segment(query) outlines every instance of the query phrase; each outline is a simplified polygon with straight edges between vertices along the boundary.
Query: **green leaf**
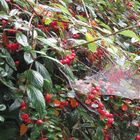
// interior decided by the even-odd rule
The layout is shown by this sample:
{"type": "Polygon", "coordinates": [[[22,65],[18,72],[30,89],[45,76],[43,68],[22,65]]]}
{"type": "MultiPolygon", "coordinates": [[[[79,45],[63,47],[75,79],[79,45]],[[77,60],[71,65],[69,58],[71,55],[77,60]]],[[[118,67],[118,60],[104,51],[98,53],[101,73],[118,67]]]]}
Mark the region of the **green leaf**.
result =
{"type": "Polygon", "coordinates": [[[40,63],[36,61],[35,63],[36,69],[43,77],[45,79],[49,79],[47,80],[51,81],[51,78],[48,71],[46,71],[48,70],[44,67],[45,66],[40,63]]]}
{"type": "MultiPolygon", "coordinates": [[[[91,43],[89,43],[88,46],[89,50],[93,51],[91,52],[96,52],[97,51],[97,47],[95,42],[91,43]]],[[[87,42],[93,41],[94,39],[94,38],[90,33],[86,33],[85,35],[87,42]]]]}
{"type": "Polygon", "coordinates": [[[45,21],[45,25],[49,25],[52,21],[50,18],[46,18],[45,21]]]}
{"type": "Polygon", "coordinates": [[[140,39],[133,31],[129,30],[126,30],[119,33],[119,34],[127,37],[134,38],[139,41],[140,41],[140,39]]]}
{"type": "Polygon", "coordinates": [[[104,135],[103,131],[101,127],[98,127],[96,131],[96,132],[95,136],[96,140],[104,140],[104,135]]]}
{"type": "Polygon", "coordinates": [[[69,39],[67,40],[73,41],[73,45],[75,46],[76,45],[81,45],[85,43],[87,43],[87,41],[82,39],[69,39]]]}
{"type": "Polygon", "coordinates": [[[5,11],[7,11],[8,13],[9,9],[7,2],[4,0],[0,0],[0,2],[5,11]]]}
{"type": "Polygon", "coordinates": [[[44,83],[42,75],[38,72],[33,70],[29,70],[25,72],[26,79],[28,80],[28,83],[33,85],[39,88],[43,87],[43,83],[44,83]]]}
{"type": "Polygon", "coordinates": [[[4,54],[8,57],[6,57],[6,62],[7,62],[9,66],[10,64],[10,68],[11,66],[15,71],[16,69],[16,67],[14,61],[9,52],[5,49],[2,50],[3,54],[4,54]]]}
{"type": "Polygon", "coordinates": [[[0,111],[2,111],[6,110],[6,106],[4,104],[0,104],[0,111]]]}
{"type": "Polygon", "coordinates": [[[36,70],[43,76],[44,80],[44,86],[43,84],[44,90],[48,90],[46,91],[51,92],[52,88],[52,81],[50,75],[48,71],[44,66],[45,65],[40,64],[42,63],[36,62],[35,61],[36,70]]]}
{"type": "Polygon", "coordinates": [[[4,120],[4,117],[0,116],[0,122],[4,122],[5,118],[4,120]]]}
{"type": "MultiPolygon", "coordinates": [[[[52,57],[43,55],[42,57],[46,58],[52,61],[61,66],[64,66],[60,63],[61,62],[56,59],[52,57]]],[[[37,53],[38,53],[38,52],[37,51],[37,53]]]]}
{"type": "Polygon", "coordinates": [[[63,13],[68,15],[71,16],[71,13],[67,10],[69,9],[59,4],[55,4],[56,6],[60,8],[63,13]]]}
{"type": "Polygon", "coordinates": [[[71,69],[68,65],[64,65],[62,68],[62,69],[68,77],[68,79],[72,82],[74,82],[76,78],[75,77],[73,74],[72,70],[71,69]]]}
{"type": "Polygon", "coordinates": [[[16,39],[18,43],[25,47],[29,46],[28,40],[26,36],[21,32],[17,32],[16,35],[16,39]]]}
{"type": "Polygon", "coordinates": [[[26,52],[24,54],[24,59],[28,65],[29,64],[30,64],[34,61],[30,53],[26,52]]]}
{"type": "Polygon", "coordinates": [[[41,117],[42,117],[45,111],[45,106],[46,108],[44,97],[41,91],[36,88],[33,86],[29,85],[27,89],[27,94],[30,101],[31,102],[33,107],[35,107],[35,109],[39,112],[40,116],[41,117]]]}
{"type": "Polygon", "coordinates": [[[38,37],[37,39],[46,45],[51,47],[59,51],[62,51],[62,49],[55,44],[57,44],[57,40],[54,38],[50,38],[38,37]]]}

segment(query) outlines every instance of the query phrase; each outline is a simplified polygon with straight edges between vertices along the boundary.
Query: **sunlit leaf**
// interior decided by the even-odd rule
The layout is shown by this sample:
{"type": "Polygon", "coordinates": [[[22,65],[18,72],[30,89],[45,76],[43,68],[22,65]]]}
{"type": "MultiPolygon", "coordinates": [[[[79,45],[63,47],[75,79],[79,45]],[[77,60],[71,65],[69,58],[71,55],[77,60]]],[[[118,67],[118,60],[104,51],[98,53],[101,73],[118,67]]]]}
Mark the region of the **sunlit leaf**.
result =
{"type": "Polygon", "coordinates": [[[119,34],[127,37],[134,38],[139,41],[140,41],[140,39],[133,31],[129,30],[126,30],[119,33],[119,34]]]}
{"type": "MultiPolygon", "coordinates": [[[[96,52],[97,48],[96,43],[94,42],[93,43],[89,43],[88,45],[88,49],[92,51],[92,52],[96,52]]],[[[94,39],[95,39],[90,33],[86,33],[85,35],[87,42],[94,41],[94,39]]]]}

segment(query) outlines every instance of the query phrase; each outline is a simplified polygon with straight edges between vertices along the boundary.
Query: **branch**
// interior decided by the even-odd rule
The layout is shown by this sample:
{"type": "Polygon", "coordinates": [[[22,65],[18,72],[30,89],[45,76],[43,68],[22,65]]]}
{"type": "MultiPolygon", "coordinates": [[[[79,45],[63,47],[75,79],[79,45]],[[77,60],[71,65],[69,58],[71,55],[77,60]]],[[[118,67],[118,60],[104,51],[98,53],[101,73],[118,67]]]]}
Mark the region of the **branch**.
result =
{"type": "MultiPolygon", "coordinates": [[[[131,29],[138,26],[138,24],[140,21],[137,22],[137,23],[131,26],[125,27],[127,28],[120,29],[120,30],[108,35],[104,36],[105,38],[116,35],[117,34],[123,31],[131,29]]],[[[103,37],[99,37],[96,39],[82,44],[80,44],[72,47],[78,47],[83,45],[87,45],[94,42],[101,40],[103,37]]]]}

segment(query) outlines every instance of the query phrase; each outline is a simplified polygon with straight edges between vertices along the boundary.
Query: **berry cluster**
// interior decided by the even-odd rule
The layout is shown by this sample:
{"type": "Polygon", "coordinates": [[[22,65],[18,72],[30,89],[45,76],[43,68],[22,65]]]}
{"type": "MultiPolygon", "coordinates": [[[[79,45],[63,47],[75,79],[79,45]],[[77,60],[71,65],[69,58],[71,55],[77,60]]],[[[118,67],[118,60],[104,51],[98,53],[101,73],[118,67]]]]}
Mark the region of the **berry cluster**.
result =
{"type": "Polygon", "coordinates": [[[14,51],[13,52],[17,50],[19,48],[19,44],[17,43],[12,43],[7,45],[7,49],[10,51],[14,51]]]}
{"type": "Polygon", "coordinates": [[[101,120],[106,119],[107,121],[106,120],[106,125],[104,130],[104,134],[105,136],[104,140],[108,140],[109,139],[109,135],[107,131],[107,129],[108,129],[113,125],[114,121],[114,115],[110,113],[109,113],[106,111],[104,106],[100,99],[101,94],[100,89],[101,88],[97,86],[93,88],[92,88],[91,92],[87,97],[85,103],[86,101],[86,104],[90,105],[90,107],[94,109],[100,114],[100,118],[101,120]]]}
{"type": "Polygon", "coordinates": [[[99,60],[105,55],[104,51],[100,48],[99,49],[98,47],[97,52],[94,53],[93,56],[94,57],[99,60]]]}
{"type": "Polygon", "coordinates": [[[71,65],[72,61],[74,61],[74,60],[76,56],[75,50],[70,51],[72,52],[72,54],[68,56],[67,56],[63,59],[59,61],[63,64],[71,65]]]}
{"type": "MultiPolygon", "coordinates": [[[[102,61],[102,59],[106,56],[104,51],[100,48],[97,48],[97,51],[94,53],[88,53],[86,54],[88,59],[91,64],[93,64],[94,63],[96,67],[100,69],[100,65],[102,61]]],[[[106,53],[108,53],[107,51],[106,53]]]]}

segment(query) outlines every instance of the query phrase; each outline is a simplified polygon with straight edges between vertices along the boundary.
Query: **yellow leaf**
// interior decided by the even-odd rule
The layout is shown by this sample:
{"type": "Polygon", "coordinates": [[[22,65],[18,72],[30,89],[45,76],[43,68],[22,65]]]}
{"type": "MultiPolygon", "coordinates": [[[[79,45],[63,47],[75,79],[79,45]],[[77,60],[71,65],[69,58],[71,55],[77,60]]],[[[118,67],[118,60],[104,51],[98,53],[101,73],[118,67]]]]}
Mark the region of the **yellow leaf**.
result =
{"type": "MultiPolygon", "coordinates": [[[[88,49],[92,51],[92,52],[96,52],[97,48],[96,43],[94,42],[88,44],[88,49]]],[[[94,40],[95,38],[89,33],[87,32],[85,35],[87,42],[95,41],[94,40]]]]}

